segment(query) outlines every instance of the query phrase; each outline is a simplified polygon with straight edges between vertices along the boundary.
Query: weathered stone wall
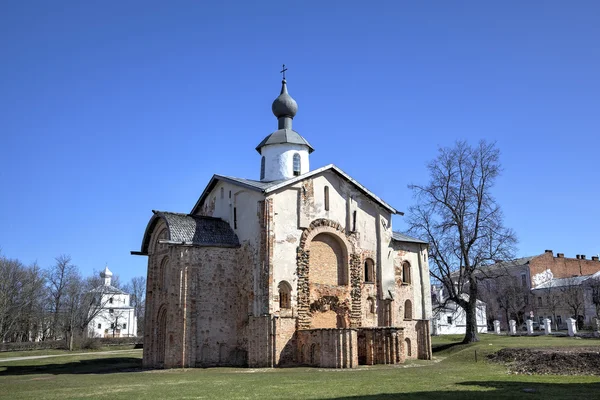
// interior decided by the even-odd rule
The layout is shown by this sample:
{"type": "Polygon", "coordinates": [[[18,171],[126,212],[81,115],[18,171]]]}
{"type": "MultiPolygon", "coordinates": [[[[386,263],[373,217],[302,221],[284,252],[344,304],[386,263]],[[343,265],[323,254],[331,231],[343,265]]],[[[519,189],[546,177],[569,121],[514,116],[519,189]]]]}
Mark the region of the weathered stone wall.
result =
{"type": "Polygon", "coordinates": [[[403,328],[387,327],[382,328],[358,328],[358,356],[359,364],[367,365],[404,363],[405,359],[404,338],[403,328]]]}
{"type": "Polygon", "coordinates": [[[353,186],[329,172],[267,196],[226,183],[219,183],[210,194],[202,209],[205,214],[228,219],[243,245],[240,249],[204,248],[157,244],[158,237],[164,234],[164,223],[156,226],[149,254],[146,335],[143,364],[148,367],[235,365],[266,367],[306,364],[350,369],[358,364],[358,327],[374,328],[371,362],[401,362],[406,358],[430,358],[430,343],[423,337],[429,326],[418,320],[428,318],[427,305],[429,289],[426,251],[415,245],[394,244],[391,240],[391,216],[353,186]],[[290,308],[280,309],[278,287],[284,283],[291,287],[290,308]],[[410,262],[412,280],[402,283],[401,263],[410,262]],[[374,276],[366,283],[364,265],[367,259],[372,260],[374,276]],[[324,205],[324,187],[329,191],[329,208],[324,205]],[[405,315],[406,300],[410,301],[411,315],[405,315]],[[236,222],[232,218],[232,206],[236,208],[236,222]]]}
{"type": "Polygon", "coordinates": [[[247,333],[248,349],[248,367],[273,367],[275,358],[273,341],[274,331],[273,319],[269,314],[262,316],[249,316],[247,333]]]}
{"type": "Polygon", "coordinates": [[[297,340],[298,364],[323,367],[328,368],[356,368],[358,365],[358,350],[357,330],[345,328],[335,329],[328,329],[301,330],[297,332],[297,340]]]}
{"type": "Polygon", "coordinates": [[[275,366],[290,366],[297,365],[297,359],[296,355],[297,351],[296,328],[296,322],[295,318],[283,317],[275,318],[275,366]]]}

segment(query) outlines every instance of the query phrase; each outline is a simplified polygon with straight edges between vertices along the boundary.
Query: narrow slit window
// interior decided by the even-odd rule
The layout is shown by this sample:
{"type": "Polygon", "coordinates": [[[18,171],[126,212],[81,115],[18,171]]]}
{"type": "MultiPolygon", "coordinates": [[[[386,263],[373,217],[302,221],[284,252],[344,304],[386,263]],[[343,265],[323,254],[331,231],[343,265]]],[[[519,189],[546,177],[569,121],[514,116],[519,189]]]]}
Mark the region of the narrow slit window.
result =
{"type": "Polygon", "coordinates": [[[370,283],[374,282],[374,263],[372,259],[367,259],[364,264],[364,281],[368,283],[370,283]]]}
{"type": "Polygon", "coordinates": [[[357,213],[356,209],[354,212],[353,210],[352,227],[353,227],[352,230],[354,232],[356,232],[357,213]]]}
{"type": "Polygon", "coordinates": [[[291,286],[285,281],[281,281],[278,287],[279,289],[279,303],[280,309],[290,309],[291,307],[291,286]]]}
{"type": "Polygon", "coordinates": [[[224,189],[225,188],[221,187],[220,192],[220,198],[223,199],[224,199],[224,189]]]}
{"type": "Polygon", "coordinates": [[[324,206],[326,211],[329,211],[329,188],[330,187],[326,186],[324,188],[324,206]]]}
{"type": "Polygon", "coordinates": [[[237,229],[237,208],[235,207],[234,206],[233,213],[234,229],[237,229]]]}
{"type": "Polygon", "coordinates": [[[265,177],[265,157],[263,156],[262,155],[261,162],[260,178],[262,181],[265,177]]]}
{"type": "Polygon", "coordinates": [[[402,273],[403,283],[408,284],[412,283],[411,282],[411,273],[410,275],[411,268],[409,263],[408,262],[404,262],[406,263],[403,263],[403,269],[402,273]]]}
{"type": "Polygon", "coordinates": [[[300,153],[295,153],[293,157],[293,174],[294,176],[298,176],[300,175],[301,167],[300,153]]]}

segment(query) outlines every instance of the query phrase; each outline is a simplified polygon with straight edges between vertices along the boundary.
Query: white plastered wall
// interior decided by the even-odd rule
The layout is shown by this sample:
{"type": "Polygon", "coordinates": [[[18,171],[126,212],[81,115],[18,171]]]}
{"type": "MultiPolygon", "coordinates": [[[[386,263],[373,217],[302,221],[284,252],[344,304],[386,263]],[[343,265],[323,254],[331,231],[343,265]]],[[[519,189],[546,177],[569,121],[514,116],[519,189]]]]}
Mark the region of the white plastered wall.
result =
{"type": "Polygon", "coordinates": [[[265,156],[265,175],[263,181],[272,181],[284,179],[288,179],[293,177],[293,155],[299,153],[301,162],[300,175],[309,172],[309,156],[308,147],[305,145],[286,143],[281,144],[274,144],[265,146],[261,148],[261,156],[265,156]]]}
{"type": "MultiPolygon", "coordinates": [[[[366,251],[376,256],[376,269],[384,285],[384,293],[389,299],[388,288],[394,293],[394,254],[389,247],[392,232],[391,221],[391,214],[361,192],[352,184],[329,170],[321,174],[300,182],[272,194],[274,211],[274,229],[275,237],[274,250],[273,295],[278,296],[277,287],[280,281],[287,281],[292,287],[292,307],[296,304],[297,293],[296,254],[302,232],[314,220],[324,218],[337,222],[352,237],[360,251],[366,251]],[[310,190],[311,182],[313,194],[305,204],[298,204],[303,190],[310,190]],[[329,210],[325,210],[325,186],[329,186],[329,210]],[[356,210],[356,231],[354,232],[353,215],[356,210]]],[[[279,305],[273,300],[274,312],[279,305]]]]}

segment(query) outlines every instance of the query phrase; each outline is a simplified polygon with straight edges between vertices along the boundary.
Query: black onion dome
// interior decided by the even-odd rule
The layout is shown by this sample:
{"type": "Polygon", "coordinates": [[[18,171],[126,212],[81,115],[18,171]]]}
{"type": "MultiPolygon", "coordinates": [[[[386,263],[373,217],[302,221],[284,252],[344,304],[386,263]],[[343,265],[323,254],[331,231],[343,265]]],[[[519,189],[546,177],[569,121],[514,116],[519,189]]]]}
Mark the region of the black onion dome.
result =
{"type": "Polygon", "coordinates": [[[285,78],[282,82],[282,87],[280,95],[275,99],[272,105],[272,112],[277,118],[286,117],[292,118],[297,114],[298,106],[296,102],[288,93],[285,78]]]}

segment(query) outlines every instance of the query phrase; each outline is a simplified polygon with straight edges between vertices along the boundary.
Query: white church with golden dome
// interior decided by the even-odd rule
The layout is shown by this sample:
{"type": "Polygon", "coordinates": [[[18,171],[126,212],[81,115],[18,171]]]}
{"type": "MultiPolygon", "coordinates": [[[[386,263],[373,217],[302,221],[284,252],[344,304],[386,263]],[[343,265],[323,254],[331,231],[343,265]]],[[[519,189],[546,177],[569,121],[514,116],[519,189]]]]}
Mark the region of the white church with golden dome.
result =
{"type": "Polygon", "coordinates": [[[392,231],[392,215],[401,213],[334,165],[311,170],[309,160],[314,147],[291,126],[299,106],[290,95],[284,77],[280,94],[273,103],[272,110],[277,120],[277,130],[264,138],[256,148],[261,158],[259,179],[214,175],[188,214],[154,210],[145,232],[140,250],[131,254],[148,256],[146,308],[143,364],[151,368],[223,366],[271,367],[300,365],[339,368],[354,368],[360,365],[403,363],[407,359],[431,359],[429,323],[431,312],[427,243],[392,231]]]}

